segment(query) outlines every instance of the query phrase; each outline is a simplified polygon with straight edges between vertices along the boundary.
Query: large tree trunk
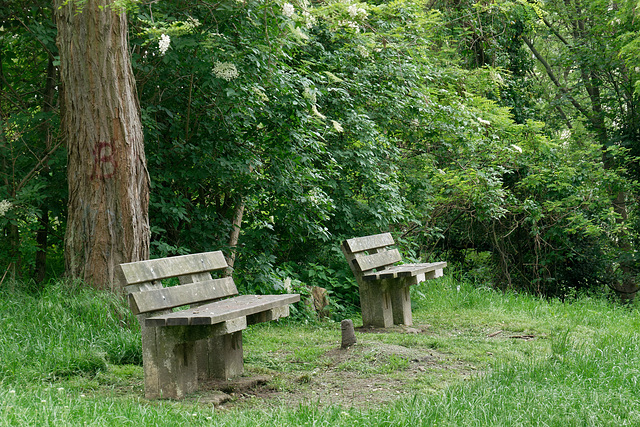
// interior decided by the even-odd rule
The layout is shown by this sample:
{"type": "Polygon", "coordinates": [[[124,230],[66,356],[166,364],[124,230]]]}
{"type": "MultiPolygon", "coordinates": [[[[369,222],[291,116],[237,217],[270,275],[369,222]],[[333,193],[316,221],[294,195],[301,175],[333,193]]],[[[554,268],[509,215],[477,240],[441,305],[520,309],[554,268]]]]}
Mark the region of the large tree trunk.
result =
{"type": "Polygon", "coordinates": [[[149,233],[148,214],[149,186],[139,108],[128,49],[127,22],[125,14],[111,7],[112,0],[86,0],[79,9],[77,0],[55,0],[62,88],[61,109],[63,134],[67,141],[69,198],[67,231],[65,237],[65,259],[67,274],[101,288],[116,288],[115,267],[120,263],[147,259],[149,254],[149,233]]]}

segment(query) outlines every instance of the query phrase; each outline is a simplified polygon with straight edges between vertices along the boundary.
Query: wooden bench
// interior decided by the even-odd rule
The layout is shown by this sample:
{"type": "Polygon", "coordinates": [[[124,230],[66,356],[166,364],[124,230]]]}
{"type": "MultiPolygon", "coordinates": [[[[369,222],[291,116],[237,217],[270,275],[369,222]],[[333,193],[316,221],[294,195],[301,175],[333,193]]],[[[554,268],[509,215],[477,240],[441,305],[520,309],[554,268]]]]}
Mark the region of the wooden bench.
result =
{"type": "Polygon", "coordinates": [[[300,300],[299,294],[271,295],[247,295],[237,296],[238,292],[232,277],[212,278],[211,272],[223,271],[228,266],[221,251],[129,263],[119,265],[131,309],[138,319],[142,330],[142,346],[146,397],[179,399],[198,389],[198,381],[213,378],[226,379],[243,374],[242,330],[252,324],[289,316],[289,305],[300,300]],[[179,286],[162,287],[161,279],[178,278],[179,286]],[[178,312],[174,308],[188,306],[178,312]]]}
{"type": "Polygon", "coordinates": [[[342,243],[341,248],[353,272],[359,287],[363,325],[385,328],[397,324],[412,325],[412,319],[410,293],[410,286],[424,281],[442,276],[443,269],[447,266],[446,262],[395,265],[403,259],[397,249],[388,247],[395,245],[394,239],[389,232],[375,235],[348,239],[342,243]]]}

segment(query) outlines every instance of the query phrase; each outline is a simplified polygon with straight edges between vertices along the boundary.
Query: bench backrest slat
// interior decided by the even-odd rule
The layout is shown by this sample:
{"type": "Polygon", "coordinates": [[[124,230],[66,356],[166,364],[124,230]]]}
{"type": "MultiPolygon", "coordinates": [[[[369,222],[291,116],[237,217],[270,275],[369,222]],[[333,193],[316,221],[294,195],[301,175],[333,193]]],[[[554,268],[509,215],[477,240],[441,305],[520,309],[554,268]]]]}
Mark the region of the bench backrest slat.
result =
{"type": "Polygon", "coordinates": [[[154,281],[178,276],[182,276],[201,273],[222,269],[228,267],[222,251],[204,253],[188,255],[123,264],[120,265],[127,285],[154,281]]]}
{"type": "Polygon", "coordinates": [[[136,292],[129,294],[129,301],[131,309],[136,315],[142,313],[150,312],[178,307],[190,304],[211,301],[238,294],[237,289],[231,276],[219,279],[214,279],[176,286],[140,292],[136,292]]]}
{"type": "Polygon", "coordinates": [[[344,248],[348,250],[351,253],[356,253],[381,248],[395,244],[393,237],[390,233],[384,233],[380,234],[354,238],[345,240],[343,243],[344,248]]]}
{"type": "Polygon", "coordinates": [[[368,271],[374,269],[378,269],[392,265],[402,260],[400,252],[396,249],[392,249],[368,255],[356,255],[353,261],[356,266],[362,271],[368,271]]]}

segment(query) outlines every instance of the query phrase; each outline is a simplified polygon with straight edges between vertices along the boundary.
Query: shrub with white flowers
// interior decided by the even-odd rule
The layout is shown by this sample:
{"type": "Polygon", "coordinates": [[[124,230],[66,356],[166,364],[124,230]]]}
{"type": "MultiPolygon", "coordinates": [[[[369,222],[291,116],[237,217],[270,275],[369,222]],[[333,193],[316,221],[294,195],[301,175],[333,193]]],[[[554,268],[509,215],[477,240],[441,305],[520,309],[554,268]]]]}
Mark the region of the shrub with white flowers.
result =
{"type": "Polygon", "coordinates": [[[355,5],[350,5],[347,10],[352,19],[364,19],[366,18],[368,14],[366,10],[354,4],[355,5]]]}
{"type": "Polygon", "coordinates": [[[164,55],[168,49],[170,45],[170,36],[166,35],[167,34],[162,34],[160,38],[158,47],[161,55],[164,55]]]}
{"type": "Polygon", "coordinates": [[[0,217],[4,216],[13,206],[13,204],[7,200],[3,200],[1,201],[0,202],[0,217]]]}
{"type": "Polygon", "coordinates": [[[215,67],[213,68],[213,72],[216,77],[229,81],[239,76],[239,73],[236,67],[233,63],[225,62],[221,62],[217,61],[215,67]]]}
{"type": "Polygon", "coordinates": [[[316,24],[317,20],[311,13],[307,11],[302,11],[302,15],[304,19],[306,28],[310,29],[316,24]]]}
{"type": "Polygon", "coordinates": [[[295,11],[294,7],[292,4],[288,3],[284,3],[283,7],[282,8],[282,14],[287,17],[290,18],[294,15],[295,11]]]}

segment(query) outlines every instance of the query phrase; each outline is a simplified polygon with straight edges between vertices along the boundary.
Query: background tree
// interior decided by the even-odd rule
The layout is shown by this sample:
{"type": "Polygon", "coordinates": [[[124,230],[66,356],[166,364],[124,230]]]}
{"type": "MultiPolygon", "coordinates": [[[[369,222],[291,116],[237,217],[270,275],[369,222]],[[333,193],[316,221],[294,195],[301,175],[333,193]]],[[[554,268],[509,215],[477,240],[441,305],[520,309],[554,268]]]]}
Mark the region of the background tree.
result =
{"type": "Polygon", "coordinates": [[[146,168],[140,113],[129,54],[127,18],[123,10],[112,7],[115,2],[108,0],[89,0],[81,2],[57,0],[55,4],[62,89],[62,130],[67,144],[69,199],[65,246],[66,271],[72,277],[82,279],[93,286],[115,288],[115,267],[121,263],[149,258],[149,230],[148,215],[149,177],[146,168]]]}
{"type": "MultiPolygon", "coordinates": [[[[573,127],[575,122],[582,121],[592,137],[602,149],[602,164],[605,169],[614,170],[623,167],[628,169],[627,177],[638,179],[638,167],[624,154],[628,152],[638,155],[638,140],[640,133],[639,98],[634,89],[634,79],[621,56],[621,36],[633,28],[627,13],[620,10],[619,4],[606,1],[546,1],[530,35],[523,35],[522,39],[539,62],[541,70],[553,84],[556,99],[561,100],[557,108],[571,119],[567,126],[573,127]]],[[[633,298],[640,287],[637,279],[638,264],[633,243],[637,232],[630,221],[636,206],[629,192],[632,187],[621,182],[610,187],[610,197],[619,227],[613,248],[617,252],[612,259],[610,286],[624,299],[633,298]]]]}
{"type": "MultiPolygon", "coordinates": [[[[0,227],[3,231],[1,249],[4,271],[11,270],[9,277],[33,278],[40,282],[44,280],[47,269],[47,255],[51,246],[61,246],[62,242],[65,196],[63,171],[65,160],[58,132],[59,125],[57,103],[56,33],[51,2],[35,0],[27,2],[3,2],[0,8],[0,57],[0,199],[12,207],[0,214],[0,227]]],[[[53,265],[57,265],[60,252],[53,254],[53,265]]]]}
{"type": "MultiPolygon", "coordinates": [[[[407,259],[447,259],[458,272],[482,283],[563,298],[576,292],[597,292],[622,280],[623,261],[633,268],[635,198],[626,197],[627,219],[614,204],[619,193],[634,194],[637,106],[632,89],[637,85],[635,11],[633,1],[610,4],[603,2],[437,1],[351,2],[335,0],[285,2],[247,0],[226,2],[133,2],[128,11],[132,65],[139,92],[150,181],[151,257],[223,249],[235,264],[237,282],[248,291],[270,291],[303,284],[324,286],[339,304],[357,306],[351,275],[338,248],[340,239],[382,231],[394,232],[407,259]],[[608,140],[603,140],[592,119],[599,116],[608,140]],[[549,77],[547,67],[532,54],[534,50],[545,60],[559,84],[549,77]],[[568,14],[578,6],[581,14],[568,14]]],[[[46,245],[58,254],[58,230],[67,230],[69,269],[97,265],[100,258],[123,262],[114,242],[144,241],[144,225],[118,224],[121,210],[144,208],[144,160],[138,138],[130,145],[117,142],[138,134],[139,125],[126,126],[135,115],[119,99],[135,100],[131,78],[126,75],[126,55],[121,16],[103,2],[76,1],[85,8],[76,16],[72,5],[60,1],[63,26],[78,25],[77,32],[60,31],[63,79],[70,80],[69,54],[92,59],[73,69],[85,80],[66,82],[62,105],[84,105],[81,116],[73,116],[64,108],[64,134],[79,136],[69,147],[69,161],[83,163],[85,170],[70,166],[69,224],[63,213],[63,159],[48,151],[46,133],[57,129],[56,90],[51,104],[45,94],[51,86],[48,39],[54,31],[47,9],[11,7],[9,33],[0,35],[4,78],[0,102],[3,110],[1,199],[12,205],[0,220],[5,232],[2,238],[30,271],[36,265],[37,231],[49,218],[53,237],[46,245]],[[140,189],[141,196],[119,198],[130,185],[140,189]],[[74,246],[85,232],[100,242],[74,246]],[[49,128],[39,122],[49,106],[49,128]],[[116,236],[123,229],[139,230],[129,236],[116,236]],[[82,15],[91,17],[93,26],[84,26],[82,15]],[[79,187],[92,189],[80,197],[79,187]],[[78,89],[95,82],[92,90],[78,89]]],[[[52,138],[52,150],[64,139],[52,138]]]]}

